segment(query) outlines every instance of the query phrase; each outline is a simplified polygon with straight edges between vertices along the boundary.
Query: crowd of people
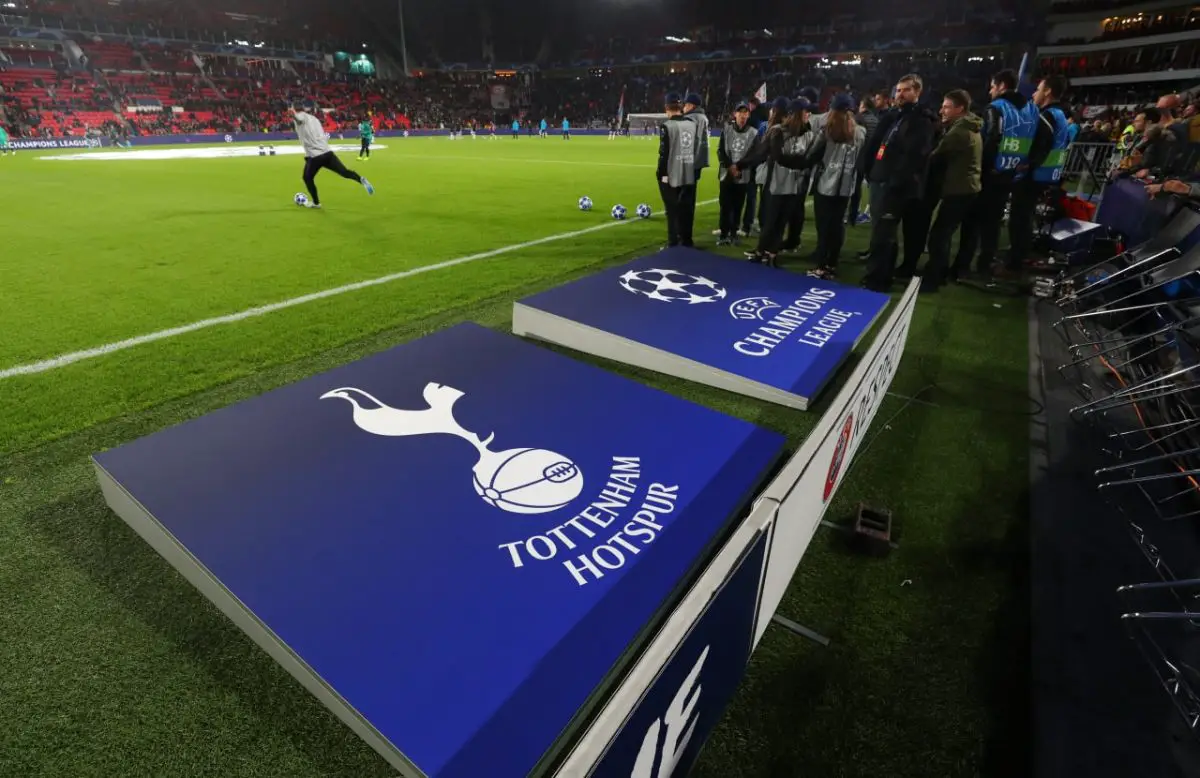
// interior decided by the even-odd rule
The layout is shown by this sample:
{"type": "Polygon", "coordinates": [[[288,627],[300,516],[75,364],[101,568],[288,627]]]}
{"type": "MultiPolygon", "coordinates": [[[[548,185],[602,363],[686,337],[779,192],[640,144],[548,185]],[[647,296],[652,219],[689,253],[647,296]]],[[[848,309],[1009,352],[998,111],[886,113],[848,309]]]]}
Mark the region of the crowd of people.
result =
{"type": "MultiPolygon", "coordinates": [[[[1065,102],[1067,82],[1059,76],[1042,77],[1030,98],[1018,90],[1017,74],[1004,69],[990,77],[987,102],[979,106],[963,88],[936,95],[918,74],[902,75],[891,92],[877,92],[858,101],[841,91],[822,110],[816,88],[805,87],[796,98],[779,97],[766,106],[755,100],[739,103],[722,129],[717,151],[721,209],[718,244],[728,244],[756,235],[757,241],[745,254],[750,261],[776,266],[782,253],[799,253],[808,197],[812,197],[817,240],[808,258],[812,277],[836,278],[847,225],[871,224],[870,248],[862,254],[867,271],[862,284],[876,291],[888,291],[894,282],[920,275],[922,293],[936,292],[946,283],[973,276],[1009,276],[1020,271],[1032,248],[1036,205],[1061,187],[1067,149],[1079,131],[1065,102]],[[1007,213],[1010,249],[1003,257],[998,254],[999,237],[1007,213]],[[951,256],[954,235],[959,234],[957,254],[951,256]],[[918,266],[927,249],[929,258],[923,269],[918,266]],[[867,209],[860,219],[865,190],[867,209]]],[[[707,149],[698,141],[708,121],[696,95],[665,97],[667,118],[661,131],[658,176],[668,223],[668,245],[691,246],[696,182],[708,165],[707,149]]]]}
{"type": "Polygon", "coordinates": [[[6,78],[0,78],[0,109],[8,108],[10,131],[17,136],[50,137],[60,122],[42,121],[44,113],[106,112],[131,135],[271,131],[290,126],[281,106],[298,94],[311,96],[330,111],[326,121],[331,128],[352,129],[366,112],[376,119],[376,130],[508,126],[512,120],[536,124],[542,117],[557,125],[565,117],[578,127],[607,126],[620,107],[624,113],[660,112],[665,93],[693,91],[701,95],[712,114],[723,119],[732,109],[735,96],[755,91],[763,83],[770,95],[794,89],[799,82],[816,86],[821,103],[843,88],[857,93],[893,81],[899,75],[914,69],[948,87],[983,83],[990,62],[959,54],[932,54],[919,58],[896,52],[844,63],[799,59],[784,61],[766,59],[696,64],[684,69],[657,65],[619,69],[595,69],[587,74],[547,72],[500,79],[490,72],[425,72],[406,80],[355,77],[312,70],[248,66],[238,58],[210,58],[202,71],[134,74],[97,71],[89,89],[69,91],[62,86],[91,78],[63,66],[54,72],[11,70],[7,82],[11,93],[25,92],[25,100],[4,93],[6,78]],[[496,89],[504,90],[505,100],[501,107],[493,100],[496,89]],[[138,108],[132,119],[123,108],[132,104],[138,108]]]}

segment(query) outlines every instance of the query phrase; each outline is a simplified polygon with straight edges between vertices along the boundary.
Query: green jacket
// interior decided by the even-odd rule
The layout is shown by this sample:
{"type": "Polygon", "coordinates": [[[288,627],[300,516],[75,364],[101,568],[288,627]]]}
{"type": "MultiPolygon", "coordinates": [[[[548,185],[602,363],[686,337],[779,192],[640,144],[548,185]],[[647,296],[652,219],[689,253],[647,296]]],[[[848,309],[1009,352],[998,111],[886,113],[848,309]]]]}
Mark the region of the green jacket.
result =
{"type": "Polygon", "coordinates": [[[954,121],[932,154],[931,163],[944,172],[941,189],[941,197],[968,195],[981,192],[982,142],[981,134],[982,118],[970,113],[954,121]]]}

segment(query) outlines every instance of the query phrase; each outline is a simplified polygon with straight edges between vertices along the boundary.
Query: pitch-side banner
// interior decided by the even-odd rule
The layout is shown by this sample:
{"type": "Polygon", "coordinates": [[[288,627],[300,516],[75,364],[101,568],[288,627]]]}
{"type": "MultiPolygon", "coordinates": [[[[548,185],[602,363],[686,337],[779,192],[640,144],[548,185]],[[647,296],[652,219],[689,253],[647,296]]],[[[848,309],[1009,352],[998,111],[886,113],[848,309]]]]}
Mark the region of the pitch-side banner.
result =
{"type": "Polygon", "coordinates": [[[719,722],[743,675],[750,654],[758,600],[775,504],[761,500],[749,517],[741,523],[690,590],[555,773],[557,778],[681,778],[689,771],[712,728],[719,722]]]}
{"type": "Polygon", "coordinates": [[[806,441],[764,492],[763,497],[779,503],[776,526],[770,550],[755,635],[755,647],[778,606],[809,543],[892,382],[903,354],[919,288],[919,281],[914,278],[866,356],[858,365],[806,441]]]}
{"type": "Polygon", "coordinates": [[[78,137],[66,137],[62,138],[10,138],[9,145],[15,149],[55,149],[78,148],[98,148],[105,144],[107,139],[78,137]]]}

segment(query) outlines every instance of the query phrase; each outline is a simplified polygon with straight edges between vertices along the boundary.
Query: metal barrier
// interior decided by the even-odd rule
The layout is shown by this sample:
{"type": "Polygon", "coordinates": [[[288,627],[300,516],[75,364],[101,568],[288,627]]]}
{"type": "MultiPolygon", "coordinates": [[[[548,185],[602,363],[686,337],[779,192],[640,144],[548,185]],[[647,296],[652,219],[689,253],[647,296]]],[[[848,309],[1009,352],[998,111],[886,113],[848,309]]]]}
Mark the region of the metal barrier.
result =
{"type": "MultiPolygon", "coordinates": [[[[1056,370],[1082,399],[1070,416],[1098,433],[1096,440],[1110,463],[1094,471],[1096,484],[1149,564],[1152,578],[1118,588],[1120,620],[1190,733],[1200,740],[1200,678],[1195,661],[1200,644],[1200,584],[1191,565],[1176,572],[1167,559],[1173,548],[1157,544],[1176,537],[1170,528],[1200,522],[1200,247],[1181,248],[1200,225],[1200,212],[1180,201],[1179,207],[1149,240],[1070,276],[1065,274],[1054,282],[1060,295],[1056,303],[1063,315],[1054,327],[1065,341],[1072,359],[1056,370]]],[[[1085,167],[1078,175],[1087,176],[1119,161],[1121,154],[1096,148],[1099,144],[1078,144],[1071,149],[1085,167]]]]}
{"type": "Polygon", "coordinates": [[[1065,181],[1073,182],[1075,188],[1068,187],[1068,191],[1073,191],[1091,196],[1101,194],[1110,174],[1119,164],[1124,155],[1116,143],[1073,143],[1068,148],[1062,176],[1065,181]]]}

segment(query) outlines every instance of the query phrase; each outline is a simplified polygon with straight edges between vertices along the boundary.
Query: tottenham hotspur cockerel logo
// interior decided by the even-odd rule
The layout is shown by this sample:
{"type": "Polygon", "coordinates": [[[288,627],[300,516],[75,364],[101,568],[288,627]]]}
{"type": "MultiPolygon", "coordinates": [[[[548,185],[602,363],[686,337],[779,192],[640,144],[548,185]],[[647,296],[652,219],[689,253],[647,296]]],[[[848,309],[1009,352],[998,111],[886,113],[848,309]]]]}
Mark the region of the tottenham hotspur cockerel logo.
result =
{"type": "Polygon", "coordinates": [[[428,407],[422,411],[391,408],[363,390],[355,388],[338,388],[325,393],[320,399],[339,398],[351,403],[354,423],[364,431],[380,436],[399,437],[444,434],[462,439],[473,447],[478,458],[472,470],[474,490],[486,503],[511,513],[534,514],[548,513],[564,507],[581,494],[584,475],[570,459],[551,451],[533,448],[515,448],[497,452],[490,449],[494,436],[490,434],[484,439],[460,426],[453,416],[453,406],[465,393],[451,387],[431,382],[424,387],[423,397],[428,407]]]}

